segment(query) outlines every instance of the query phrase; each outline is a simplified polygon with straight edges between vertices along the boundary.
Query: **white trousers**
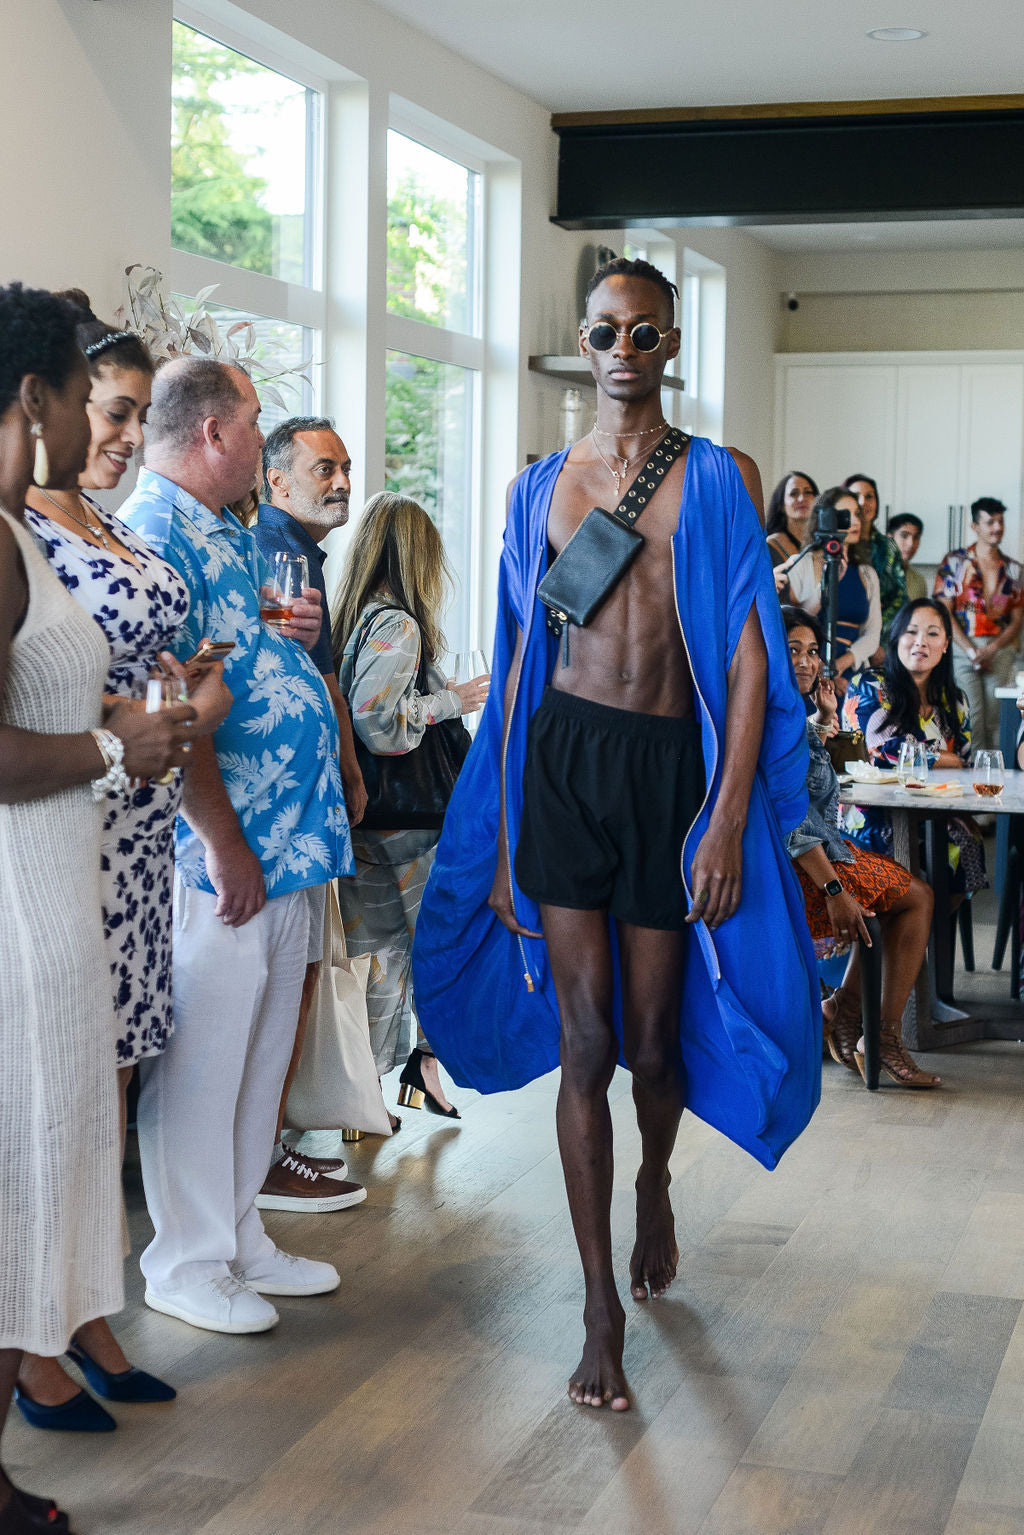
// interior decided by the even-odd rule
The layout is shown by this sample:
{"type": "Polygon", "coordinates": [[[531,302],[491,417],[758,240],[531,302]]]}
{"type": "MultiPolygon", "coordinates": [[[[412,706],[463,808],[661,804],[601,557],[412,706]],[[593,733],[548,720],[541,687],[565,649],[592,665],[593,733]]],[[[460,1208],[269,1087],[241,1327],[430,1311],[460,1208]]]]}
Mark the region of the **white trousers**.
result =
{"type": "Polygon", "coordinates": [[[145,1194],[156,1234],[140,1260],[149,1287],[165,1293],[227,1274],[231,1263],[246,1268],[275,1249],[253,1204],[270,1167],[281,1092],[293,1045],[307,954],[309,905],[305,889],[269,899],[261,911],[242,927],[228,927],[215,914],[217,896],[186,886],[176,878],[174,901],[174,1033],[163,1055],[142,1061],[138,1129],[145,1194]]]}

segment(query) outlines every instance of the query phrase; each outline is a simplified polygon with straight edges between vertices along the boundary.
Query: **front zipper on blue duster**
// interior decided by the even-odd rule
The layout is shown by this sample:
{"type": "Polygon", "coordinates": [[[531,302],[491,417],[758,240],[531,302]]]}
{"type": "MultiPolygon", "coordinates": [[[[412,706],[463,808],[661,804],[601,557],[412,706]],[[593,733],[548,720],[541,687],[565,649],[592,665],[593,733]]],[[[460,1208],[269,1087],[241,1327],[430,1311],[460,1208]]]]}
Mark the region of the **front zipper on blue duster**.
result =
{"type": "MultiPolygon", "coordinates": [[[[698,682],[680,613],[676,575],[675,551],[673,546],[672,555],[672,568],[673,590],[676,615],[695,691],[711,732],[714,746],[714,757],[711,774],[706,783],[705,797],[693,821],[685,834],[680,854],[680,871],[689,904],[693,907],[693,897],[685,876],[685,849],[689,836],[708,803],[717,770],[719,751],[718,738],[698,682]]],[[[708,928],[701,917],[710,944],[716,967],[716,979],[721,982],[722,972],[714,941],[708,928]]]]}

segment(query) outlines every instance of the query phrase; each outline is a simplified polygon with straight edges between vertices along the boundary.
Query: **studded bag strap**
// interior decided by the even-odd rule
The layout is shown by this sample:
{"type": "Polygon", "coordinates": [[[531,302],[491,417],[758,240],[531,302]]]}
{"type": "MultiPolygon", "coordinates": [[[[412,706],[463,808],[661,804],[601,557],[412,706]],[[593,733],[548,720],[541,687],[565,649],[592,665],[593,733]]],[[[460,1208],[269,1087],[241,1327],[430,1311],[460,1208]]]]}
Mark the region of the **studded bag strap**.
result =
{"type": "Polygon", "coordinates": [[[675,460],[684,452],[689,441],[689,435],[673,427],[665,436],[642,469],[638,472],[619,505],[610,515],[631,528],[658,488],[664,476],[675,460]]]}

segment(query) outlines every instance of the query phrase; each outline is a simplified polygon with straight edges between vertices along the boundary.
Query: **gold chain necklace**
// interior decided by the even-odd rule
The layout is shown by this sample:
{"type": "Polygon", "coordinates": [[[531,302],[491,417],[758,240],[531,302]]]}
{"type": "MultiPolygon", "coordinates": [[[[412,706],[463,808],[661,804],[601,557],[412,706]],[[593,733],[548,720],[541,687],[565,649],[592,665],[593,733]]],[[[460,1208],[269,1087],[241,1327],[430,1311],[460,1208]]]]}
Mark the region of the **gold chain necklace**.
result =
{"type": "Polygon", "coordinates": [[[613,433],[595,426],[592,430],[594,434],[615,439],[621,438],[632,439],[643,437],[665,431],[669,425],[664,420],[650,429],[632,433],[613,433]]]}
{"type": "MultiPolygon", "coordinates": [[[[41,487],[37,487],[42,495],[59,511],[68,516],[86,530],[99,539],[103,547],[108,553],[112,551],[112,547],[102,526],[98,519],[95,525],[86,518],[77,516],[74,512],[60,504],[41,487]]],[[[79,504],[85,511],[85,504],[79,494],[79,504]]]]}
{"type": "MultiPolygon", "coordinates": [[[[627,476],[631,465],[648,456],[657,446],[657,440],[648,447],[629,457],[618,455],[612,455],[622,463],[622,471],[615,469],[606,459],[597,442],[592,428],[591,435],[595,451],[604,466],[615,480],[617,493],[620,499],[623,483],[627,476]]],[[[664,423],[662,430],[663,436],[669,429],[668,424],[664,423]]]]}

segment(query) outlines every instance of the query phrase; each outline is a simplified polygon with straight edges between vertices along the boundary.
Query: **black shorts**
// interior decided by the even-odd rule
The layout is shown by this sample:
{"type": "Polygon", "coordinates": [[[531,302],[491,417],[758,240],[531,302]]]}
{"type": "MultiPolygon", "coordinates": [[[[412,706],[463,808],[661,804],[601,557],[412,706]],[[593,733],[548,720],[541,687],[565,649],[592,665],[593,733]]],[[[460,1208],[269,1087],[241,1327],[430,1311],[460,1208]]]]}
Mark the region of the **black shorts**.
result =
{"type": "Polygon", "coordinates": [[[515,859],[515,877],[521,889],[538,903],[581,910],[608,909],[613,917],[636,926],[667,930],[680,929],[688,912],[680,865],[683,842],[705,799],[705,782],[699,722],[634,713],[592,702],[548,687],[530,724],[525,768],[523,818],[515,859]]]}

